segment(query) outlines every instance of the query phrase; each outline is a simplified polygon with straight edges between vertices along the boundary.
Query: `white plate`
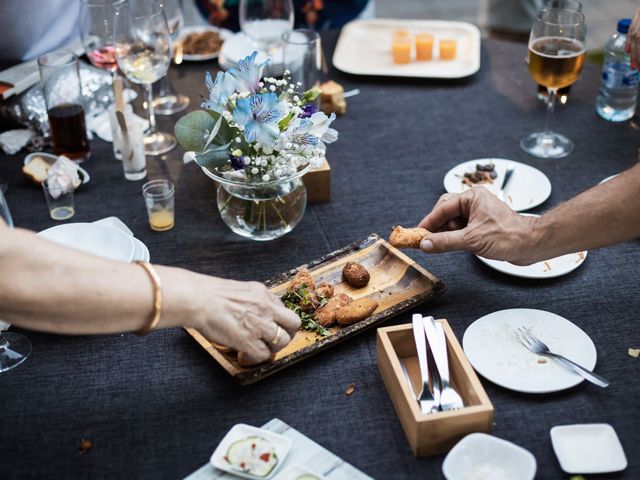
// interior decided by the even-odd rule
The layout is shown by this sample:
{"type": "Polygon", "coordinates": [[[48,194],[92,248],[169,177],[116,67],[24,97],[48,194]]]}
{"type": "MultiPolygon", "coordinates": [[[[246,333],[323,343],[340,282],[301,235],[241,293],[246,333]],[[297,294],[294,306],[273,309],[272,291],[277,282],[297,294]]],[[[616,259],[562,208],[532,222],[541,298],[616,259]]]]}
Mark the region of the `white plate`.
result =
{"type": "MultiPolygon", "coordinates": [[[[118,217],[110,216],[93,222],[93,224],[98,224],[105,225],[116,228],[133,237],[133,233],[124,222],[121,221],[118,217]]],[[[140,240],[134,237],[133,239],[134,243],[134,255],[132,261],[139,261],[150,262],[150,254],[147,246],[140,240]]]]}
{"type": "Polygon", "coordinates": [[[217,447],[211,457],[210,462],[214,467],[241,477],[254,480],[259,479],[265,480],[273,477],[284,461],[291,447],[291,440],[283,436],[270,431],[244,424],[236,424],[229,431],[217,447]],[[229,463],[224,459],[230,446],[235,442],[251,436],[258,436],[263,438],[270,442],[274,447],[279,461],[269,475],[262,477],[252,475],[233,469],[229,463]]]}
{"type": "MultiPolygon", "coordinates": [[[[489,259],[480,256],[476,256],[479,260],[488,266],[502,273],[522,278],[535,279],[542,279],[555,278],[569,273],[576,269],[584,263],[588,253],[587,251],[583,251],[576,253],[568,254],[553,258],[549,260],[539,262],[526,266],[518,266],[508,262],[489,259]]],[[[532,214],[521,214],[525,216],[540,216],[532,214]]]]}
{"type": "Polygon", "coordinates": [[[610,424],[577,424],[575,425],[555,426],[550,431],[552,445],[561,467],[566,472],[572,474],[597,474],[622,471],[627,467],[627,460],[623,448],[615,431],[610,424]]]}
{"type": "Polygon", "coordinates": [[[485,184],[479,185],[497,195],[507,168],[513,167],[514,171],[506,190],[507,203],[514,211],[524,211],[538,206],[546,201],[551,193],[551,183],[547,176],[538,169],[522,163],[510,160],[497,158],[481,158],[467,161],[457,165],[446,173],[444,179],[444,188],[449,193],[460,193],[471,188],[461,181],[465,173],[476,171],[476,164],[483,164],[493,163],[498,176],[492,184],[485,184]]]}
{"type": "Polygon", "coordinates": [[[427,20],[370,19],[351,21],[343,27],[333,57],[333,63],[336,68],[350,74],[364,75],[434,78],[460,78],[470,76],[480,69],[480,30],[471,23],[427,20]],[[391,49],[393,33],[399,30],[405,30],[412,34],[429,33],[434,35],[434,59],[429,61],[415,61],[401,65],[393,63],[391,49]],[[438,40],[444,37],[457,40],[457,49],[456,58],[452,60],[438,60],[438,40]]]}
{"type": "Polygon", "coordinates": [[[130,262],[134,258],[135,248],[133,238],[120,230],[106,225],[87,223],[69,223],[50,228],[39,232],[40,236],[69,247],[109,259],[130,262]]]}
{"type": "MultiPolygon", "coordinates": [[[[234,34],[230,30],[218,28],[213,26],[189,26],[187,27],[183,27],[180,34],[179,41],[184,40],[188,34],[195,33],[201,33],[207,31],[217,32],[223,41],[223,47],[225,41],[234,34]]],[[[211,60],[217,58],[221,50],[216,52],[208,54],[189,54],[183,53],[183,60],[188,61],[202,61],[211,60]]]]}
{"type": "Polygon", "coordinates": [[[482,433],[471,433],[456,444],[446,457],[442,466],[443,474],[447,480],[473,480],[478,479],[503,480],[533,480],[537,467],[535,457],[528,451],[523,448],[508,441],[482,433]]]}
{"type": "MultiPolygon", "coordinates": [[[[29,164],[36,156],[42,157],[49,165],[53,165],[58,157],[57,155],[41,152],[33,152],[26,156],[23,162],[25,166],[29,164]]],[[[90,181],[90,176],[88,172],[79,165],[76,165],[80,174],[80,179],[83,185],[90,181]]]]}
{"type": "Polygon", "coordinates": [[[288,467],[282,472],[276,476],[273,480],[297,480],[301,478],[305,480],[326,480],[326,477],[323,476],[308,468],[304,466],[299,464],[295,464],[288,467]]]}
{"type": "Polygon", "coordinates": [[[602,184],[607,182],[618,176],[620,174],[615,174],[605,178],[605,179],[599,182],[599,184],[602,184]]]}
{"type": "Polygon", "coordinates": [[[514,332],[520,326],[530,329],[533,334],[546,343],[551,351],[561,354],[591,371],[595,367],[597,356],[595,346],[587,334],[573,323],[558,315],[542,310],[518,308],[498,311],[482,317],[471,324],[465,332],[463,339],[463,349],[474,369],[484,377],[496,384],[505,388],[526,393],[548,393],[564,390],[575,386],[584,381],[583,377],[568,368],[548,357],[541,357],[530,352],[518,339],[514,332]]]}
{"type": "MultiPolygon", "coordinates": [[[[254,51],[258,51],[256,58],[256,63],[263,63],[268,57],[266,53],[259,50],[249,37],[242,32],[237,32],[224,41],[220,54],[219,63],[222,68],[227,69],[237,66],[238,62],[247,56],[251,55],[254,51]]],[[[272,56],[269,64],[265,70],[264,75],[276,75],[272,72],[278,72],[282,73],[284,69],[284,57],[282,49],[276,49],[272,56]]]]}

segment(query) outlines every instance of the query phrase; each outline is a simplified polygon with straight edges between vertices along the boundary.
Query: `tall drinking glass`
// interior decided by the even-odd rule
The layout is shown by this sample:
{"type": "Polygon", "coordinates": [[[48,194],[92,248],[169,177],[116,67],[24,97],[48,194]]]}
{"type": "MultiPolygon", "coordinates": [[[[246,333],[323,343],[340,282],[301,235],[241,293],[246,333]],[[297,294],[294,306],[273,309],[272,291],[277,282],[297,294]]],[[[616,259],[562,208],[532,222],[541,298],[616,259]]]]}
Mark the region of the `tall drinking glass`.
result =
{"type": "Polygon", "coordinates": [[[281,46],[283,34],[293,29],[294,21],[294,13],[292,0],[240,0],[239,11],[239,21],[242,31],[262,50],[271,55],[281,46]]]}
{"type": "MultiPolygon", "coordinates": [[[[29,339],[25,335],[15,332],[5,332],[11,325],[0,320],[0,372],[4,372],[16,367],[25,361],[32,351],[32,345],[29,339]]],[[[13,227],[12,219],[5,199],[1,190],[0,192],[0,218],[4,220],[9,227],[13,227]]]]}
{"type": "Polygon", "coordinates": [[[77,162],[82,162],[90,157],[90,150],[87,133],[79,72],[79,65],[78,58],[71,52],[62,50],[39,56],[38,61],[42,89],[46,105],[51,132],[54,154],[59,155],[64,155],[77,162]]]}
{"type": "MultiPolygon", "coordinates": [[[[156,87],[157,95],[154,96],[153,103],[154,110],[156,114],[169,115],[185,110],[189,104],[189,97],[182,94],[176,93],[168,76],[161,78],[156,87]]],[[[178,40],[184,21],[182,4],[182,0],[161,0],[171,35],[173,47],[172,57],[176,64],[181,63],[182,55],[176,50],[182,50],[182,45],[178,40]]]]}
{"type": "Polygon", "coordinates": [[[175,137],[169,133],[157,131],[153,103],[152,84],[166,75],[171,59],[171,38],[167,21],[161,4],[147,1],[133,1],[120,6],[117,11],[114,28],[115,50],[118,65],[128,79],[136,83],[143,85],[149,118],[149,128],[145,133],[145,153],[152,155],[158,155],[168,152],[176,146],[175,137]]]}
{"type": "Polygon", "coordinates": [[[117,74],[118,65],[115,57],[114,34],[114,22],[117,8],[123,4],[126,0],[80,0],[80,32],[85,51],[91,63],[97,67],[109,71],[114,78],[117,74]]]}
{"type": "Polygon", "coordinates": [[[552,131],[550,125],[553,115],[553,110],[557,89],[573,84],[578,77],[585,60],[585,24],[583,14],[574,10],[558,8],[548,8],[539,12],[532,28],[527,59],[529,71],[534,80],[548,89],[546,126],[544,131],[531,134],[521,141],[522,150],[537,158],[561,158],[567,156],[573,149],[573,143],[566,137],[552,131]]]}
{"type": "Polygon", "coordinates": [[[290,71],[292,83],[300,82],[304,91],[320,84],[320,73],[322,57],[321,48],[321,40],[319,35],[316,31],[308,29],[297,29],[290,32],[285,32],[282,38],[284,43],[283,47],[285,68],[290,71]]]}

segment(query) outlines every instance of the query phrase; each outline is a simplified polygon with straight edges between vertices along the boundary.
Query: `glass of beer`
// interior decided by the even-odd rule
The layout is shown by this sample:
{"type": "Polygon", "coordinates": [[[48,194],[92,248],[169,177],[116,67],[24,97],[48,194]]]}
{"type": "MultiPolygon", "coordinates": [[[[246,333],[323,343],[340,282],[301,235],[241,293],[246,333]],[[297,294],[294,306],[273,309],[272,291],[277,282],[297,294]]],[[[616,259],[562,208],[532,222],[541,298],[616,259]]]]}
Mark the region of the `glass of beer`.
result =
{"type": "Polygon", "coordinates": [[[38,60],[42,89],[47,109],[52,138],[53,150],[56,155],[64,155],[77,162],[82,162],[90,157],[90,149],[87,134],[79,70],[78,58],[70,51],[57,51],[40,56],[38,60]]]}
{"type": "Polygon", "coordinates": [[[561,158],[567,156],[573,149],[573,143],[566,137],[552,131],[550,126],[553,115],[554,104],[558,89],[572,85],[578,77],[585,60],[585,25],[583,13],[577,11],[563,8],[547,8],[539,12],[531,30],[527,60],[530,74],[535,82],[547,88],[547,119],[544,131],[531,134],[521,141],[522,150],[537,158],[561,158]]]}

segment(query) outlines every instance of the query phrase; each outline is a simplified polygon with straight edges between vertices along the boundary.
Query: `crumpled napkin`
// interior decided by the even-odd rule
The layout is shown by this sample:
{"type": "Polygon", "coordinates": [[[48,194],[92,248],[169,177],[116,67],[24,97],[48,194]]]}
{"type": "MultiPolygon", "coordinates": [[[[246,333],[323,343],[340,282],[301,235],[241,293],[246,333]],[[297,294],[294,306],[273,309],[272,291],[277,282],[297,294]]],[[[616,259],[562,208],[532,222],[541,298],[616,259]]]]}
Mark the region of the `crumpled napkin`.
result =
{"type": "Polygon", "coordinates": [[[60,155],[49,171],[47,177],[47,186],[52,197],[54,198],[58,198],[63,194],[67,193],[76,189],[81,183],[78,172],[78,168],[76,164],[64,155],[60,155]]]}
{"type": "Polygon", "coordinates": [[[33,131],[29,129],[18,129],[6,131],[0,134],[0,146],[6,154],[13,155],[20,151],[31,139],[34,135],[33,131]]]}

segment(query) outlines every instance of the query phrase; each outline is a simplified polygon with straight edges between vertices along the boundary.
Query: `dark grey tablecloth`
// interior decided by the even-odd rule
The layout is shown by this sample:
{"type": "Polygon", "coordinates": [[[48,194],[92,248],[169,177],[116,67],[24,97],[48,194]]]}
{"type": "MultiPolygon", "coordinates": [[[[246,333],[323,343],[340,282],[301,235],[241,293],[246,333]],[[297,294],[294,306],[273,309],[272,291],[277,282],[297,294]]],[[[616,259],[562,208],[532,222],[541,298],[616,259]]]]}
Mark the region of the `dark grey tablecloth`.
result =
{"type": "MultiPolygon", "coordinates": [[[[327,150],[333,171],[333,198],[330,203],[310,206],[301,224],[291,234],[270,243],[254,243],[231,234],[217,214],[213,184],[193,164],[182,166],[177,150],[164,160],[150,159],[151,176],[170,175],[177,187],[177,220],[175,229],[159,234],[149,230],[139,184],[123,180],[120,164],[111,158],[111,145],[95,140],[92,159],[85,164],[93,179],[77,193],[75,221],[89,221],[116,214],[148,245],[153,261],[237,279],[264,279],[376,232],[386,235],[394,224],[415,224],[439,197],[445,172],[460,161],[487,156],[511,158],[537,167],[548,175],[554,187],[550,199],[534,212],[542,212],[635,163],[639,134],[630,124],[617,125],[601,120],[593,110],[600,71],[588,65],[572,90],[569,105],[558,109],[556,127],[575,141],[575,152],[563,160],[539,160],[527,156],[519,148],[519,138],[542,127],[545,112],[524,64],[525,46],[486,40],[483,46],[481,71],[470,79],[451,82],[348,77],[334,72],[347,89],[359,87],[363,93],[349,100],[349,114],[336,122],[341,140],[327,150]]],[[[238,422],[259,425],[276,416],[374,477],[382,479],[441,478],[442,456],[414,459],[375,364],[375,331],[370,331],[251,387],[238,386],[185,332],[177,328],[140,338],[132,335],[73,337],[28,333],[35,347],[32,356],[22,367],[0,375],[0,474],[3,478],[38,477],[47,478],[174,478],[186,475],[205,463],[228,428],[238,422]],[[94,441],[89,453],[77,453],[81,437],[94,441]],[[343,392],[353,381],[356,391],[348,398],[343,392]]],[[[640,474],[640,360],[627,356],[627,347],[640,346],[639,243],[634,242],[590,253],[585,264],[571,274],[553,281],[523,281],[493,272],[466,252],[434,256],[414,252],[410,255],[449,284],[447,293],[418,311],[448,319],[460,340],[469,323],[490,312],[511,307],[544,308],[567,318],[585,330],[598,348],[598,372],[612,381],[607,391],[585,384],[559,394],[539,396],[517,394],[482,380],[495,408],[494,434],[528,448],[537,458],[539,478],[564,478],[550,444],[549,429],[558,424],[606,422],[616,427],[630,463],[625,473],[606,478],[638,478],[640,474]]],[[[40,190],[19,173],[24,154],[0,158],[0,175],[10,182],[7,197],[18,226],[38,230],[52,226],[40,190]]],[[[176,86],[196,103],[203,92],[203,71],[216,65],[185,64],[171,72],[176,86]]],[[[410,322],[408,312],[389,323],[410,322]]],[[[167,129],[176,119],[161,120],[167,129]]]]}

